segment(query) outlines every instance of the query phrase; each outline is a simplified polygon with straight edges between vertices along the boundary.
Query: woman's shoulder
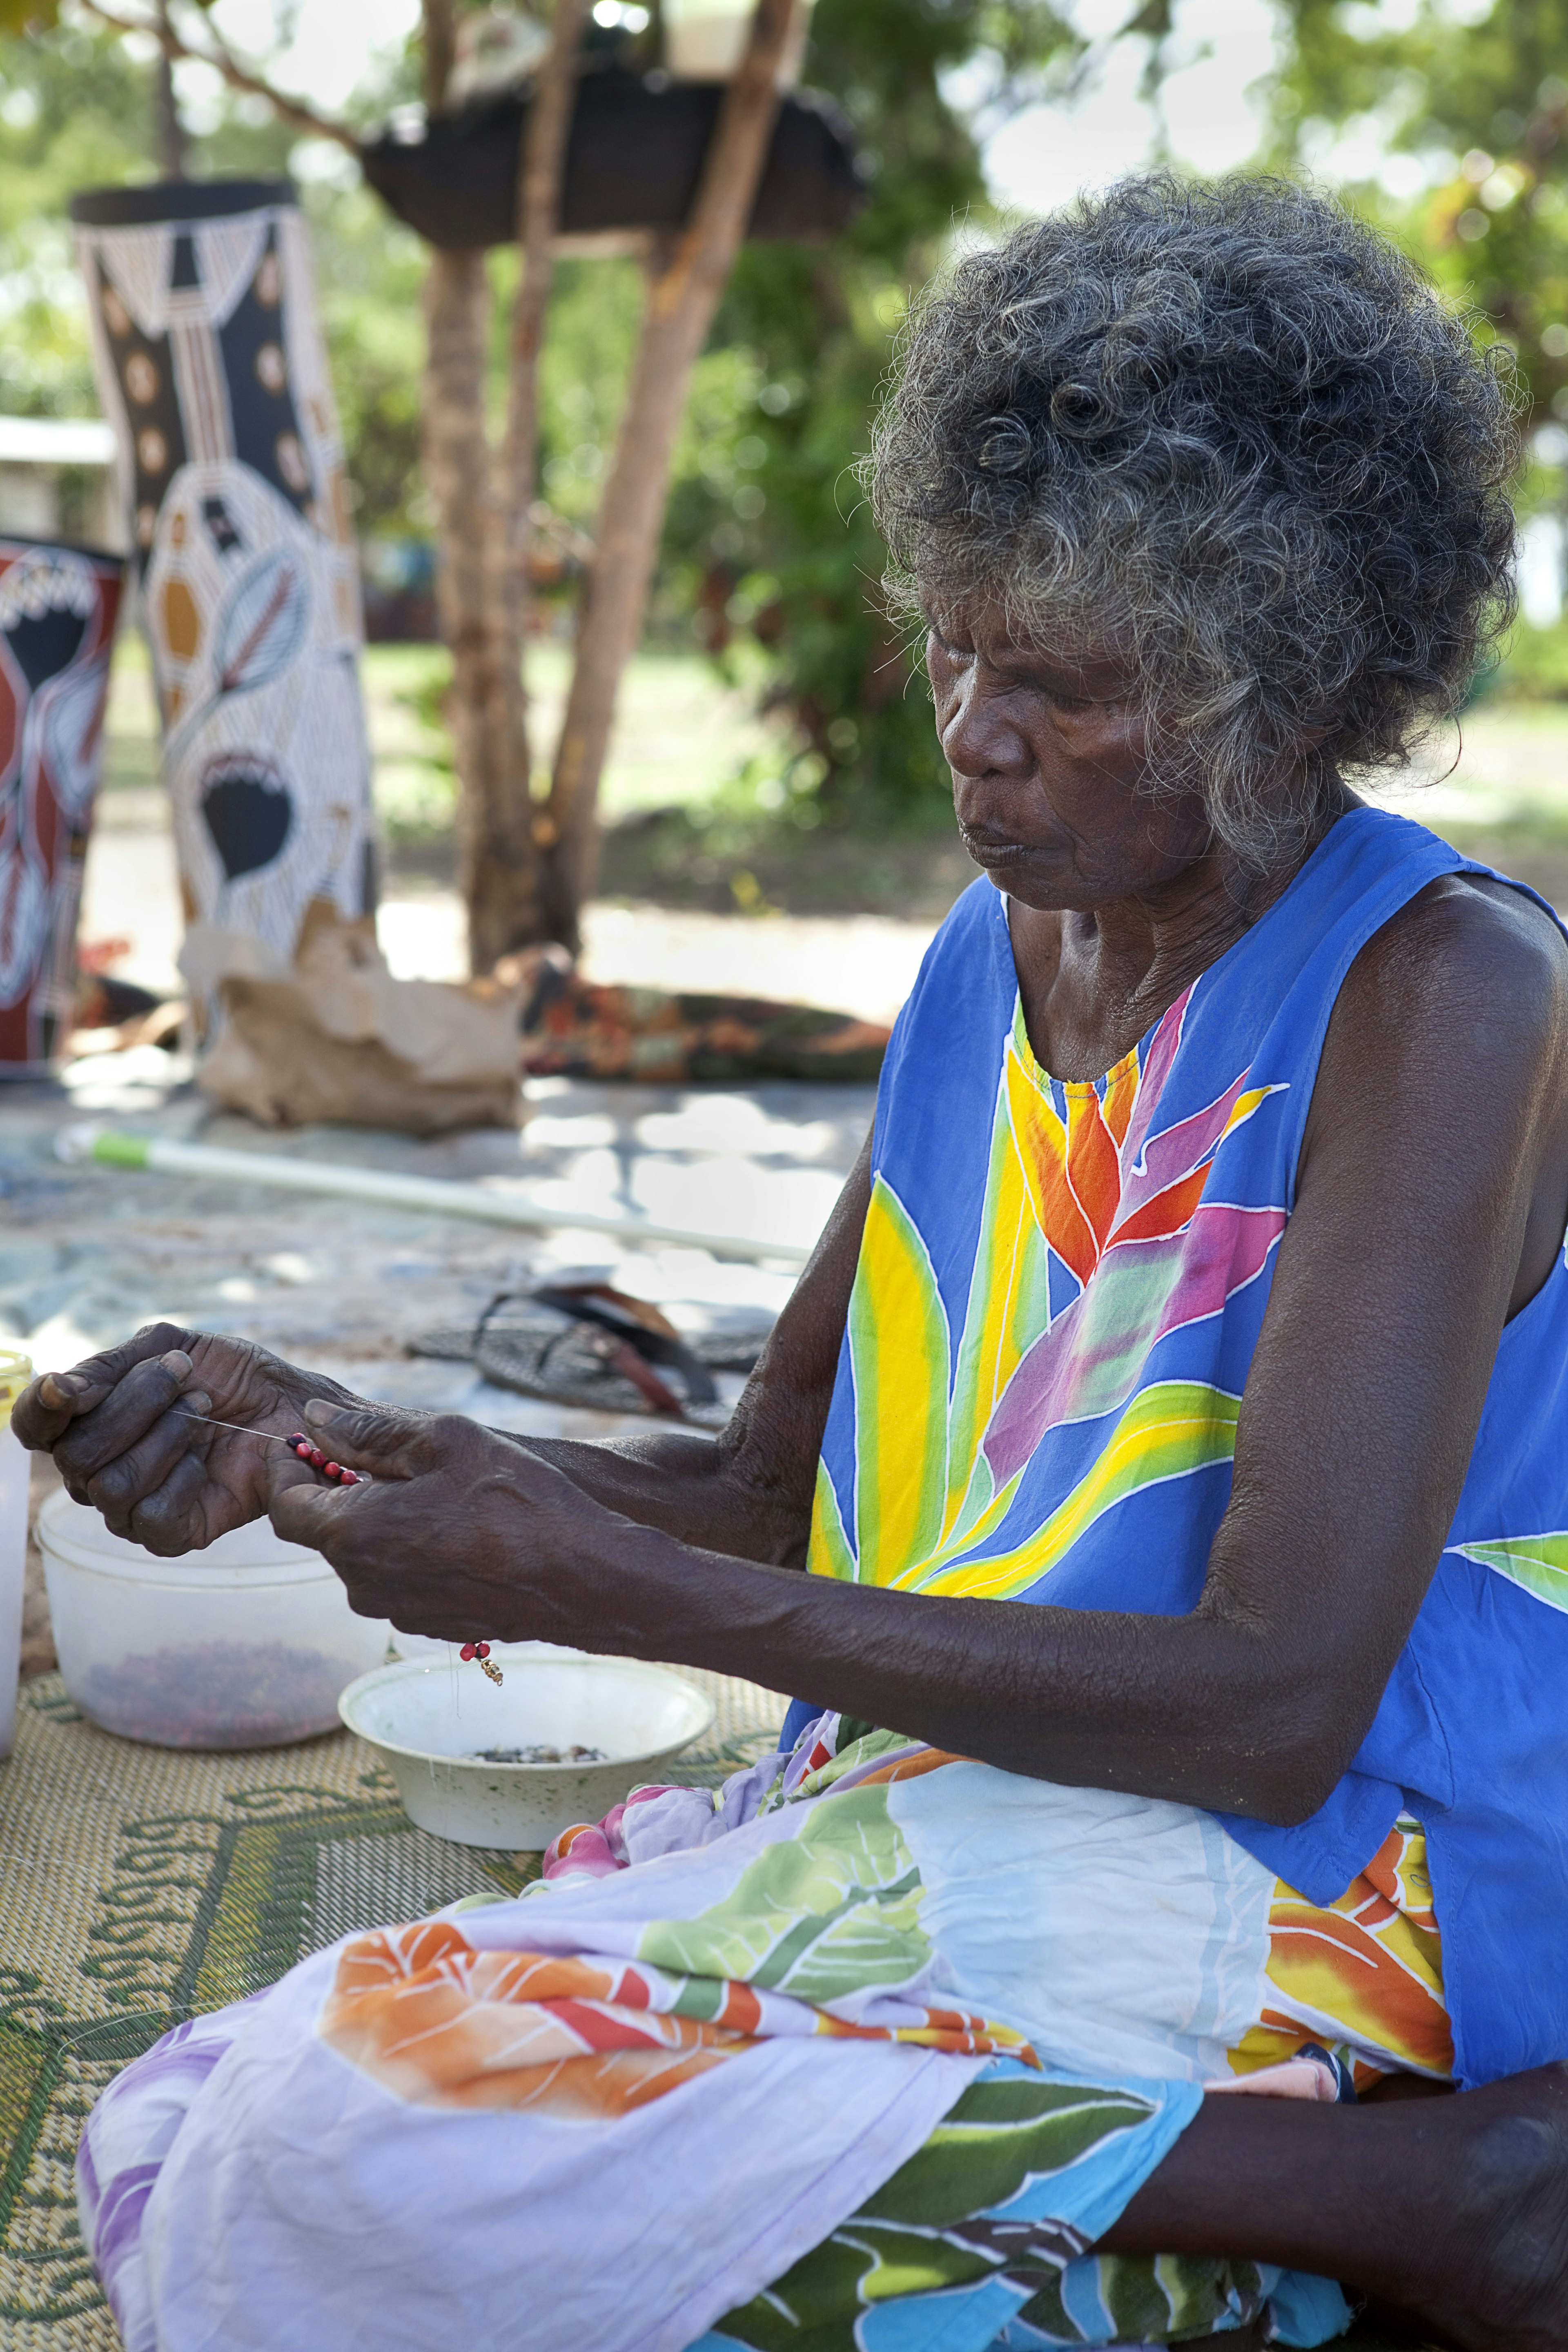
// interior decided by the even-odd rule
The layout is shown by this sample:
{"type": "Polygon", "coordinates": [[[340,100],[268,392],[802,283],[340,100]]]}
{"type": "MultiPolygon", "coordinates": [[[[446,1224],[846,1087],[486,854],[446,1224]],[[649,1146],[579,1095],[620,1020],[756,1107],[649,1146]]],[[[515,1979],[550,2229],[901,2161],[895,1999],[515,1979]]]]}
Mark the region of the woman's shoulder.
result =
{"type": "Polygon", "coordinates": [[[1528,887],[1473,866],[1437,876],[1419,890],[1369,938],[1350,968],[1335,1013],[1352,1014],[1389,1038],[1419,1032],[1436,1022],[1456,1050],[1468,1041],[1498,1050],[1510,1040],[1535,1049],[1553,1035],[1568,1033],[1568,939],[1558,918],[1528,887]]]}
{"type": "Polygon", "coordinates": [[[1300,1170],[1303,1196],[1316,1170],[1348,1186],[1352,1208],[1393,1186],[1405,1202],[1419,1248],[1474,1248],[1481,1233],[1524,1213],[1529,1231],[1511,1294],[1515,1308],[1531,1294],[1562,1244],[1568,1199],[1568,940],[1553,915],[1531,895],[1487,873],[1459,870],[1432,879],[1368,940],[1350,969],[1330,1021],[1303,1139],[1300,1170]]]}

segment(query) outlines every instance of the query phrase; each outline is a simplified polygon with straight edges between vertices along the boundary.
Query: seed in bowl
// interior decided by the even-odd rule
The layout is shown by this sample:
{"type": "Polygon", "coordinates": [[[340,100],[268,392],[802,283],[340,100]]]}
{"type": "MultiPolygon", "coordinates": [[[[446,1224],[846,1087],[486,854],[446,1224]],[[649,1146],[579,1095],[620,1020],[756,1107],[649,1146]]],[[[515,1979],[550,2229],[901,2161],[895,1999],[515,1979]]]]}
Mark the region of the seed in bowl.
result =
{"type": "Polygon", "coordinates": [[[79,1696],[89,1717],[118,1735],[171,1748],[217,1750],[289,1743],[331,1728],[344,1670],[336,1657],[275,1641],[252,1643],[212,1642],[125,1657],[112,1664],[96,1664],[86,1676],[79,1696]]]}
{"type": "Polygon", "coordinates": [[[595,1747],[574,1745],[563,1749],[553,1746],[542,1744],[524,1748],[493,1748],[475,1752],[475,1759],[496,1763],[533,1765],[569,1763],[596,1763],[609,1760],[606,1752],[595,1747]]]}

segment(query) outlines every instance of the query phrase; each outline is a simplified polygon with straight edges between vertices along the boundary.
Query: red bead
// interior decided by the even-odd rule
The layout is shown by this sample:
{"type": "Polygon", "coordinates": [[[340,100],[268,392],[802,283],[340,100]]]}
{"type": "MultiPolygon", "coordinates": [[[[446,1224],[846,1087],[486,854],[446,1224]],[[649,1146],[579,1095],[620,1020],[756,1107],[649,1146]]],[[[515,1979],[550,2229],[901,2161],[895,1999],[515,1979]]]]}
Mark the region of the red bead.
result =
{"type": "Polygon", "coordinates": [[[295,1452],[301,1460],[309,1461],[312,1451],[308,1440],[301,1437],[297,1443],[291,1442],[295,1452]]]}
{"type": "Polygon", "coordinates": [[[330,1479],[336,1480],[344,1475],[342,1466],[334,1461],[329,1460],[323,1465],[324,1475],[330,1479]]]}
{"type": "Polygon", "coordinates": [[[324,1471],[328,1458],[320,1448],[312,1445],[309,1456],[311,1465],[319,1470],[324,1471]]]}
{"type": "Polygon", "coordinates": [[[477,1654],[476,1645],[470,1642],[462,1645],[460,1655],[465,1662],[471,1662],[477,1654]]]}
{"type": "Polygon", "coordinates": [[[290,1434],[287,1441],[288,1444],[296,1451],[309,1448],[310,1441],[303,1432],[297,1432],[290,1434]]]}
{"type": "Polygon", "coordinates": [[[481,1661],[489,1655],[490,1646],[488,1642],[480,1641],[475,1644],[475,1654],[481,1661]]]}
{"type": "Polygon", "coordinates": [[[340,1471],[340,1484],[344,1486],[352,1486],[363,1483],[360,1475],[350,1469],[344,1468],[340,1471]]]}

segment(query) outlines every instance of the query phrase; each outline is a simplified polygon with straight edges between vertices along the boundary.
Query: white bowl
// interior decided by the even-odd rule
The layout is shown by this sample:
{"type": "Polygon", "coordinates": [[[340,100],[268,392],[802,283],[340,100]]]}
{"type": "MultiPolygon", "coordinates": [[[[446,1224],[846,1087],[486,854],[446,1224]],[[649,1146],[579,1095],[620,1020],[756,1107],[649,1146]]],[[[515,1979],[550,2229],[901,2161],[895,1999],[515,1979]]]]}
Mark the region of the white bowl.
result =
{"type": "Polygon", "coordinates": [[[505,1682],[497,1689],[475,1664],[398,1663],[363,1675],[342,1694],[338,1707],[344,1724],[380,1753],[395,1779],[404,1807],[416,1825],[458,1843],[536,1852],[574,1823],[596,1821],[708,1731],[715,1717],[714,1702],[681,1676],[641,1662],[582,1655],[519,1657],[500,1655],[505,1682]],[[598,1747],[609,1760],[595,1763],[519,1764],[484,1761],[479,1750],[542,1745],[598,1747]]]}
{"type": "Polygon", "coordinates": [[[125,1738],[178,1748],[237,1749],[288,1744],[335,1728],[338,1693],[385,1656],[388,1626],[353,1612],[344,1586],[320,1553],[281,1540],[264,1518],[230,1531],[202,1550],[166,1559],[111,1534],[98,1513],[59,1492],[44,1502],[37,1525],[57,1648],[67,1691],[89,1721],[125,1738]]]}

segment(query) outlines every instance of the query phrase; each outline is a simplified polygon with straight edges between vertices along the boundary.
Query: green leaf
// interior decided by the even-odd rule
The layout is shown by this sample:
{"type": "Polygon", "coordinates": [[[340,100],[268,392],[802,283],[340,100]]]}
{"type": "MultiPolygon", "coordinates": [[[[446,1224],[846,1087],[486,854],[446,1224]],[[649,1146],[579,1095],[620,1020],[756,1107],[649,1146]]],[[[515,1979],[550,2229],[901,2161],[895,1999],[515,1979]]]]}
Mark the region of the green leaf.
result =
{"type": "Polygon", "coordinates": [[[0,33],[17,35],[52,27],[58,18],[58,0],[0,0],[0,33]]]}

